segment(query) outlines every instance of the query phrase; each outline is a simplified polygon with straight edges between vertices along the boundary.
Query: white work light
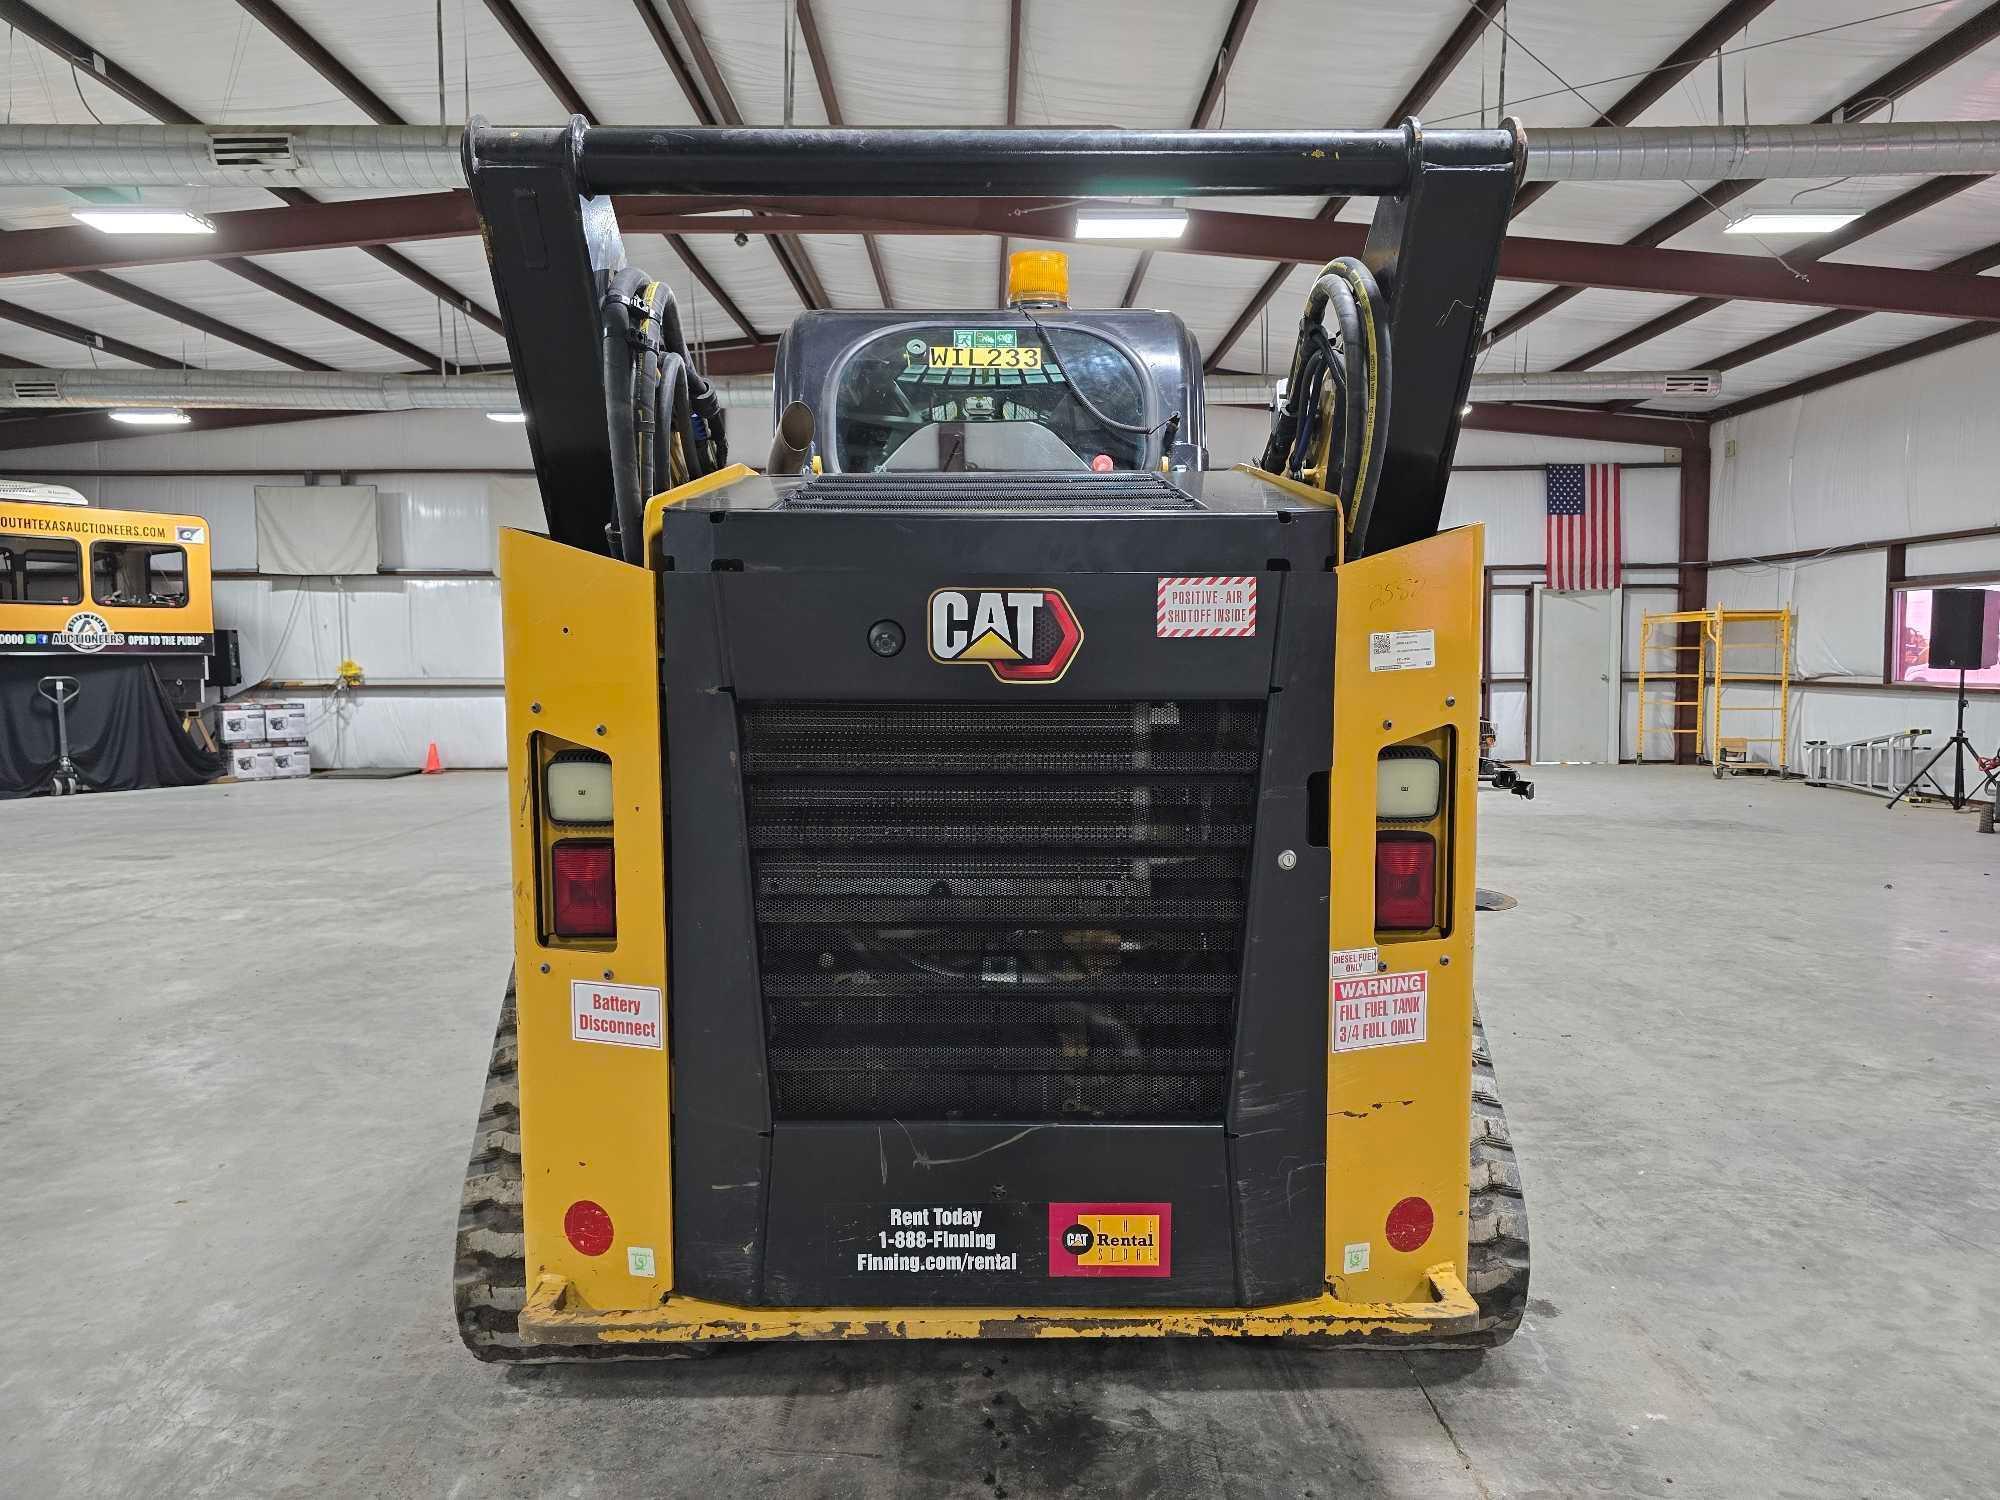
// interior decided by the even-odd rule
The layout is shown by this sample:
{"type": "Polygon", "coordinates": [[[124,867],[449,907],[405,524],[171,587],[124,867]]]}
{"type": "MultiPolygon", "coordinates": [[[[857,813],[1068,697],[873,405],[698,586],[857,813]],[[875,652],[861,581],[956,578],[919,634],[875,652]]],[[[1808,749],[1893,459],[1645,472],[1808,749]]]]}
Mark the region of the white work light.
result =
{"type": "Polygon", "coordinates": [[[1184,209],[1147,207],[1127,208],[1094,206],[1079,209],[1076,218],[1076,238],[1083,239],[1165,240],[1181,238],[1186,229],[1189,217],[1184,209]]]}
{"type": "Polygon", "coordinates": [[[136,207],[95,207],[72,210],[72,218],[104,233],[139,235],[194,235],[215,233],[215,226],[209,219],[184,210],[136,207]]]}

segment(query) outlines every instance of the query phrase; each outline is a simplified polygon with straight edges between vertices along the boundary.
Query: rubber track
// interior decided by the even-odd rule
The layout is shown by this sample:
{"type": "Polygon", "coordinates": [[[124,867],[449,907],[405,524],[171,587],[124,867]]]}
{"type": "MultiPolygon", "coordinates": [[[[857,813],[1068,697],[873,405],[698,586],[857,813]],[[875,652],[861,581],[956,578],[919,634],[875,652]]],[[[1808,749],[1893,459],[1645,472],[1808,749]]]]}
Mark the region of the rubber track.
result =
{"type": "Polygon", "coordinates": [[[691,1357],[705,1351],[659,1344],[633,1349],[596,1344],[576,1346],[528,1345],[518,1335],[518,1318],[525,1294],[515,977],[510,974],[496,1029],[487,1078],[463,1187],[454,1265],[453,1302],[460,1335],[467,1348],[480,1360],[528,1364],[691,1357]]]}
{"type": "MultiPolygon", "coordinates": [[[[466,1347],[480,1360],[525,1363],[684,1358],[704,1352],[697,1347],[655,1344],[629,1350],[602,1345],[558,1346],[524,1344],[518,1333],[518,1316],[525,1294],[515,983],[510,975],[496,1030],[484,1095],[465,1177],[458,1228],[453,1294],[457,1324],[466,1347]]],[[[1469,1263],[1466,1281],[1482,1312],[1481,1325],[1473,1332],[1414,1345],[1398,1338],[1384,1347],[1476,1347],[1503,1344],[1516,1331],[1526,1304],[1529,1278],[1527,1223],[1520,1176],[1499,1096],[1483,1026],[1475,1010],[1470,1127],[1469,1263]]]]}

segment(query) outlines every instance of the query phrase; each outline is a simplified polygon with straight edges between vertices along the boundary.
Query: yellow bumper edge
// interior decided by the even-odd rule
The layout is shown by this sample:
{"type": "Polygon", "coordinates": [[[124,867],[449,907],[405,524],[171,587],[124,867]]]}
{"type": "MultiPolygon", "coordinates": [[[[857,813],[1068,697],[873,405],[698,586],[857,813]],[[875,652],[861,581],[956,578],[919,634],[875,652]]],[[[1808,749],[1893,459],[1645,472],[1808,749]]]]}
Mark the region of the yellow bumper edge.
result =
{"type": "Polygon", "coordinates": [[[1479,1309],[1450,1262],[1429,1267],[1430,1301],[1369,1303],[1345,1301],[1326,1293],[1315,1299],[1255,1308],[1157,1309],[1005,1308],[747,1308],[669,1295],[658,1306],[638,1309],[594,1309],[582,1306],[566,1277],[544,1273],[527,1297],[518,1324],[524,1342],[538,1345],[967,1338],[1004,1339],[1087,1337],[1294,1337],[1391,1343],[1469,1332],[1477,1326],[1479,1309]]]}

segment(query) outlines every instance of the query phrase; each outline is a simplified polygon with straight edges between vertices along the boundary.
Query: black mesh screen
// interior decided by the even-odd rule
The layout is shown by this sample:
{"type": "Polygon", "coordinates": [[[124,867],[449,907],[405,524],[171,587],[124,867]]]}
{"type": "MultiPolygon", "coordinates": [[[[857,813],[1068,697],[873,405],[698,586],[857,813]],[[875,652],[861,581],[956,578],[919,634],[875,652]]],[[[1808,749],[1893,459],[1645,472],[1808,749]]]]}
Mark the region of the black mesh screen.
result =
{"type": "Polygon", "coordinates": [[[774,1113],[781,1119],[1219,1120],[1229,1076],[1262,721],[1262,702],[1135,702],[1129,703],[754,703],[741,708],[743,768],[774,1113]]]}
{"type": "Polygon", "coordinates": [[[1145,471],[1077,472],[1020,471],[975,473],[882,473],[821,475],[808,480],[778,504],[783,509],[845,511],[899,511],[968,510],[1042,514],[1096,514],[1125,511],[1193,510],[1202,508],[1193,497],[1158,474],[1145,471]]]}

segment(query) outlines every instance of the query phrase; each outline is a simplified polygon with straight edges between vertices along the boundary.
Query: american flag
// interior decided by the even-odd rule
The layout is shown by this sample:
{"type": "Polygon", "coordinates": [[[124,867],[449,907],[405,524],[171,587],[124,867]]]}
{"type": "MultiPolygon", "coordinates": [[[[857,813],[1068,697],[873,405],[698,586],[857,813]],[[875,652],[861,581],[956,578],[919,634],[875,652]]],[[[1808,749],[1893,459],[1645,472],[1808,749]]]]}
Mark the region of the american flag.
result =
{"type": "Polygon", "coordinates": [[[1619,467],[1614,464],[1553,464],[1546,467],[1546,567],[1548,587],[1553,590],[1600,590],[1620,587],[1622,578],[1621,555],[1622,492],[1619,467]]]}

